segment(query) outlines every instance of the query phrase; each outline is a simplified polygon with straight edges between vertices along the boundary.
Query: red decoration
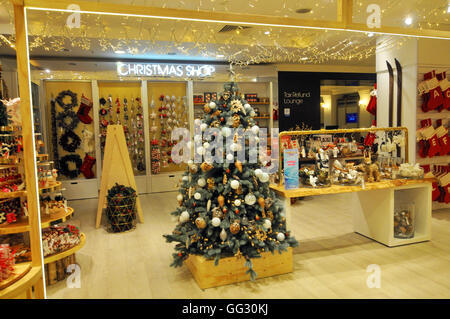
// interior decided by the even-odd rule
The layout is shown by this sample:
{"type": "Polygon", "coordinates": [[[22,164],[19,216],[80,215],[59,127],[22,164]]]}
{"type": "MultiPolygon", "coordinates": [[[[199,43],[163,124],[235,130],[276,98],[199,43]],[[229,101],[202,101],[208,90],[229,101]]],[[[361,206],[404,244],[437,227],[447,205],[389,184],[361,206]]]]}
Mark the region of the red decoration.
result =
{"type": "Polygon", "coordinates": [[[239,209],[235,209],[235,213],[238,214],[239,214],[239,209]]]}

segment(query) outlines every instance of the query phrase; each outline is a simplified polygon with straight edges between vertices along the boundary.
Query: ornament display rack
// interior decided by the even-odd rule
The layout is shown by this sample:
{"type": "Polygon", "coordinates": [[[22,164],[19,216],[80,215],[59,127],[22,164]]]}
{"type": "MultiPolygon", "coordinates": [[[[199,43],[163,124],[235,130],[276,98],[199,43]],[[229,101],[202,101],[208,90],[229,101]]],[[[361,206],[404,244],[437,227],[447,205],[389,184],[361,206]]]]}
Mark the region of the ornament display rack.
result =
{"type": "MultiPolygon", "coordinates": [[[[285,207],[286,223],[288,228],[294,217],[292,213],[291,198],[344,193],[355,193],[358,199],[358,205],[352,209],[353,219],[353,228],[355,232],[385,245],[391,247],[427,241],[431,240],[431,181],[424,179],[417,180],[405,179],[388,180],[371,183],[365,183],[364,187],[356,186],[344,186],[334,185],[327,187],[314,188],[302,187],[296,189],[286,190],[281,178],[279,184],[271,184],[271,188],[283,199],[285,207]],[[394,208],[397,204],[406,201],[414,203],[415,207],[415,236],[408,239],[399,239],[394,237],[394,208]]],[[[297,131],[281,132],[279,136],[280,140],[284,136],[291,136],[352,133],[364,133],[380,131],[404,131],[406,140],[403,152],[408,163],[408,130],[404,127],[395,127],[393,128],[349,129],[335,130],[297,131]]],[[[283,169],[283,157],[280,149],[279,177],[283,169]]]]}
{"type": "MultiPolygon", "coordinates": [[[[421,120],[431,119],[433,124],[436,128],[436,120],[442,120],[442,124],[448,128],[450,124],[450,110],[443,110],[440,112],[436,110],[425,112],[424,113],[421,107],[422,103],[422,97],[419,95],[417,95],[416,121],[416,129],[418,130],[421,126],[421,120]]],[[[419,149],[420,148],[416,147],[416,162],[422,165],[450,165],[450,155],[442,156],[438,156],[422,158],[419,154],[419,149]]],[[[448,73],[448,66],[419,66],[418,73],[418,79],[420,83],[424,79],[424,75],[432,70],[436,70],[436,73],[439,73],[447,71],[448,73]]],[[[450,203],[446,204],[445,202],[441,203],[436,201],[432,201],[432,209],[435,210],[442,209],[450,207],[450,203]]]]}

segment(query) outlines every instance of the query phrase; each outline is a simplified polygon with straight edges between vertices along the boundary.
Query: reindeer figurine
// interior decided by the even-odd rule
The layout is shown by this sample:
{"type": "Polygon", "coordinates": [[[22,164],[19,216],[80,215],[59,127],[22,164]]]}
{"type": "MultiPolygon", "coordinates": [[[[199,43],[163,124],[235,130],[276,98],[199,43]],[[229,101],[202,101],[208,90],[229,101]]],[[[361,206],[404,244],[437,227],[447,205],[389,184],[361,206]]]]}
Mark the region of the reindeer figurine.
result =
{"type": "Polygon", "coordinates": [[[379,182],[381,178],[381,174],[378,166],[376,163],[372,163],[370,151],[369,150],[367,157],[365,152],[364,157],[364,163],[361,164],[356,166],[356,169],[363,172],[364,174],[365,181],[369,182],[375,182],[373,181],[379,182]]]}

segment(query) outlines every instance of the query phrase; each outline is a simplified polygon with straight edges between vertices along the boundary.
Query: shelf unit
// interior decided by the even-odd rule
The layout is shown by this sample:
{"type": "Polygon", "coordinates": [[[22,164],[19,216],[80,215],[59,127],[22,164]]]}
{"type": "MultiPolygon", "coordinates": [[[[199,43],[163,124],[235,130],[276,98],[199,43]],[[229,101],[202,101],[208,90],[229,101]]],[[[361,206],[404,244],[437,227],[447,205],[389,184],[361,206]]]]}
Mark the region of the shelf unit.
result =
{"type": "Polygon", "coordinates": [[[86,237],[84,233],[80,233],[80,243],[77,245],[69,249],[64,251],[57,254],[51,255],[44,258],[44,264],[47,264],[55,262],[71,255],[78,251],[85,246],[86,237]]]}
{"type": "MultiPolygon", "coordinates": [[[[62,186],[65,190],[65,197],[70,200],[92,198],[97,198],[100,185],[102,166],[100,147],[99,112],[99,99],[104,96],[110,87],[114,102],[116,97],[120,97],[121,105],[127,87],[131,86],[135,95],[140,92],[143,110],[144,127],[145,161],[146,170],[145,174],[136,176],[137,193],[154,193],[172,191],[176,191],[179,180],[184,171],[184,167],[179,169],[166,172],[162,171],[158,174],[151,174],[150,144],[151,136],[150,128],[151,124],[150,120],[152,93],[157,109],[160,104],[153,88],[155,86],[160,87],[167,83],[176,85],[185,84],[184,92],[173,91],[168,87],[166,94],[180,96],[186,96],[187,100],[188,128],[193,133],[195,111],[203,107],[205,103],[197,104],[192,103],[194,92],[212,92],[222,93],[224,82],[184,81],[174,79],[162,80],[126,80],[122,81],[82,80],[60,79],[57,80],[40,80],[40,105],[42,121],[47,124],[42,127],[42,136],[47,138],[45,145],[50,145],[51,129],[49,106],[51,97],[50,93],[57,94],[64,86],[64,90],[70,89],[75,92],[71,87],[78,88],[79,98],[83,92],[87,96],[92,97],[93,107],[90,114],[93,119],[93,125],[96,165],[95,164],[96,177],[91,179],[79,178],[62,180],[62,186]],[[115,94],[113,87],[122,84],[124,86],[115,94]],[[52,92],[51,87],[58,88],[52,92]],[[58,82],[65,84],[58,86],[58,82]]],[[[261,97],[269,98],[269,102],[257,102],[249,104],[260,109],[264,113],[270,116],[260,116],[254,117],[261,127],[273,128],[273,82],[243,82],[238,84],[242,93],[256,93],[261,97]]],[[[116,108],[113,102],[113,111],[116,108]]]]}

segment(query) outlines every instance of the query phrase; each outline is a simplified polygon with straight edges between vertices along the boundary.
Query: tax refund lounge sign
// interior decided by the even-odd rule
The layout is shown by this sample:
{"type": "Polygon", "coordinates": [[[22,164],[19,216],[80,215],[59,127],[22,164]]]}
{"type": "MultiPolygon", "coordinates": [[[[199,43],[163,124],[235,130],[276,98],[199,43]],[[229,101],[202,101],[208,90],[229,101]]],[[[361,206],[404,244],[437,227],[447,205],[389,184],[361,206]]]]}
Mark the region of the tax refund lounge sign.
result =
{"type": "Polygon", "coordinates": [[[303,123],[315,130],[320,128],[320,78],[311,73],[299,72],[278,72],[279,104],[279,131],[286,131],[299,125],[301,128],[303,123]]]}

